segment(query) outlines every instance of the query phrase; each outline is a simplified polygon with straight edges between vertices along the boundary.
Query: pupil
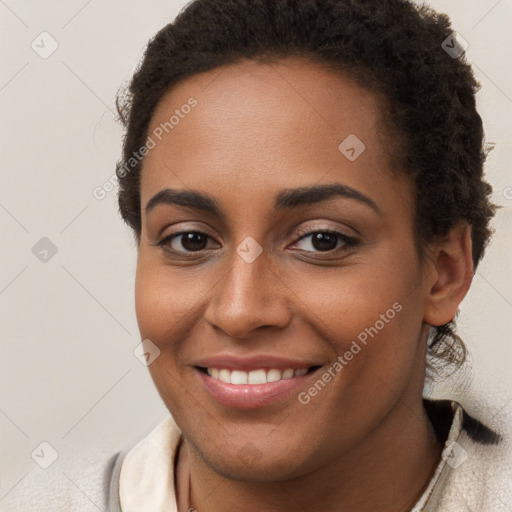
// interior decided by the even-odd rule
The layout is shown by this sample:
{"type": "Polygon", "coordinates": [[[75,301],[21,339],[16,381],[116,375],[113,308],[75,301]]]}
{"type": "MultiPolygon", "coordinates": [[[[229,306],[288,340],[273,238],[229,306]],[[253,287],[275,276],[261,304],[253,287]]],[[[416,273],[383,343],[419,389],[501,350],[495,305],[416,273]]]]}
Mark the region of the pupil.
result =
{"type": "Polygon", "coordinates": [[[334,249],[336,246],[337,240],[335,236],[331,234],[327,233],[317,233],[313,235],[312,244],[316,250],[323,250],[328,251],[334,249]]]}
{"type": "Polygon", "coordinates": [[[199,233],[188,233],[182,235],[182,244],[187,250],[191,251],[204,249],[206,240],[204,236],[199,233]],[[203,239],[201,244],[201,238],[203,239]]]}

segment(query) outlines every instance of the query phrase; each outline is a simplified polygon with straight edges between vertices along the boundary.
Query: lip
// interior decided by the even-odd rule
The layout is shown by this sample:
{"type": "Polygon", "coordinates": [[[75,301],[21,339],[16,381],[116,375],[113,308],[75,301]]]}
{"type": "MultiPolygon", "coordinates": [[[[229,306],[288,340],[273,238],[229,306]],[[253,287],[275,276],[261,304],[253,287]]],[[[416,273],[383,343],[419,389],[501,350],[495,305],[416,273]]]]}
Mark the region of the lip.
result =
{"type": "MultiPolygon", "coordinates": [[[[260,408],[281,401],[287,400],[291,395],[296,394],[301,387],[305,387],[307,381],[315,377],[318,371],[321,367],[314,370],[303,375],[273,382],[262,384],[240,384],[242,385],[229,384],[212,377],[195,367],[194,371],[202,385],[212,398],[222,405],[233,408],[246,410],[260,408]]],[[[290,366],[294,368],[304,368],[307,366],[290,366]]],[[[221,367],[228,368],[226,365],[221,367]]],[[[268,366],[271,367],[276,368],[276,366],[268,366]]],[[[261,364],[258,368],[262,368],[261,364]]],[[[236,368],[240,369],[240,365],[236,368]]]]}
{"type": "Polygon", "coordinates": [[[203,358],[192,363],[193,366],[199,366],[205,368],[213,368],[248,371],[259,369],[277,369],[282,370],[290,368],[293,369],[300,369],[309,368],[313,366],[320,366],[324,363],[313,360],[308,361],[263,354],[249,357],[238,357],[231,354],[219,354],[214,356],[203,358]]]}

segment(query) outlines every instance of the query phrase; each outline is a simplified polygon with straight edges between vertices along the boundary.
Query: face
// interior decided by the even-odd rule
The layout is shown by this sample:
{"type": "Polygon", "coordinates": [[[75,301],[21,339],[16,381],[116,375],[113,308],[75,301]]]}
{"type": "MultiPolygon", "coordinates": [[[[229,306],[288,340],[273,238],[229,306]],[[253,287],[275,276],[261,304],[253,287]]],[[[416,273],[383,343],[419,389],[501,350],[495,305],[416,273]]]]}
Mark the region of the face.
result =
{"type": "Polygon", "coordinates": [[[299,58],[288,58],[272,64],[246,61],[192,76],[164,95],[154,114],[148,132],[154,143],[144,162],[141,177],[142,226],[136,277],[136,311],[142,340],[149,339],[161,352],[148,368],[159,393],[188,442],[205,463],[223,475],[236,474],[238,479],[274,481],[301,475],[349,451],[378,427],[400,398],[420,401],[424,377],[426,281],[413,240],[413,191],[409,182],[391,169],[382,134],[381,110],[377,98],[344,76],[299,58]]]}

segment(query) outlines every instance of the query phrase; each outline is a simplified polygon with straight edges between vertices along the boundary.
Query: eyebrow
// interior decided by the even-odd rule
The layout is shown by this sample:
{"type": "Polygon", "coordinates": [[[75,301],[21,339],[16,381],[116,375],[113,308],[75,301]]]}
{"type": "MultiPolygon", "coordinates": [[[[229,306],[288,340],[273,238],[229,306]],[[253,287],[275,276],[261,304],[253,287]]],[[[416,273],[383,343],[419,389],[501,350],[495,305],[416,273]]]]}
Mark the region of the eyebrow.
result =
{"type": "MultiPolygon", "coordinates": [[[[377,214],[382,215],[382,211],[372,199],[349,186],[339,183],[329,184],[283,190],[276,195],[274,205],[275,210],[291,209],[320,202],[335,197],[341,197],[358,201],[374,210],[377,214]]],[[[166,188],[154,195],[148,202],[146,206],[146,215],[158,205],[163,204],[175,205],[205,211],[225,221],[225,215],[214,197],[192,190],[182,190],[166,188]]]]}

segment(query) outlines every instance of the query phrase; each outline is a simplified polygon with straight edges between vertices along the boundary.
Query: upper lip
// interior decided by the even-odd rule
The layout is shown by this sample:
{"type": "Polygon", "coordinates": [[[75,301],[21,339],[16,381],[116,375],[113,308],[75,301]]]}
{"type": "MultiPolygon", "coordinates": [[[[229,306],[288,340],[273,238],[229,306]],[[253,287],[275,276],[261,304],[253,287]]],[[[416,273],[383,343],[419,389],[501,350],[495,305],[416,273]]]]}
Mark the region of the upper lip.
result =
{"type": "Polygon", "coordinates": [[[321,363],[313,360],[308,361],[262,354],[248,357],[242,357],[224,354],[220,354],[203,358],[194,362],[193,365],[198,367],[248,371],[259,369],[299,369],[303,368],[307,369],[313,366],[321,366],[321,363]]]}

